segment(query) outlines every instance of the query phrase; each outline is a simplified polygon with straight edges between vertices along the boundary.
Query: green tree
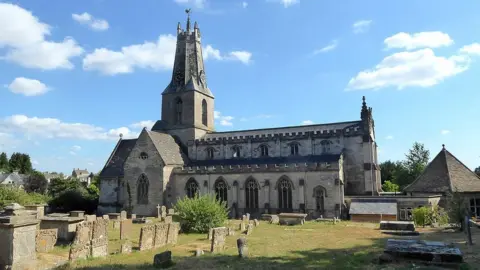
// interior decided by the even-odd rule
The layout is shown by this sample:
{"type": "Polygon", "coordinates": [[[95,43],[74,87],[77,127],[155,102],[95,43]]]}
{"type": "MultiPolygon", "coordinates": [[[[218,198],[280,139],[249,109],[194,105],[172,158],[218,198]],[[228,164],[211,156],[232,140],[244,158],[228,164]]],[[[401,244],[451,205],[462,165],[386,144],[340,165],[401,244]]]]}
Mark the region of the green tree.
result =
{"type": "Polygon", "coordinates": [[[24,188],[26,192],[34,192],[38,193],[43,194],[47,191],[48,182],[45,177],[43,173],[36,171],[34,171],[25,179],[24,188]]]}
{"type": "Polygon", "coordinates": [[[29,174],[33,170],[30,158],[31,157],[27,154],[17,153],[13,153],[10,158],[9,161],[10,172],[17,170],[22,174],[29,174]]]}
{"type": "Polygon", "coordinates": [[[474,172],[479,176],[480,176],[480,165],[479,167],[475,168],[474,172]]]}
{"type": "Polygon", "coordinates": [[[5,152],[2,152],[0,155],[0,171],[10,171],[9,167],[9,163],[7,155],[5,152]]]}
{"type": "Polygon", "coordinates": [[[389,160],[385,161],[380,164],[381,173],[381,177],[382,183],[385,183],[385,181],[389,181],[393,182],[397,167],[397,165],[396,163],[389,160]]]}
{"type": "Polygon", "coordinates": [[[48,194],[53,197],[59,196],[59,194],[67,190],[73,190],[78,189],[81,187],[81,183],[75,179],[51,178],[49,186],[48,184],[48,194]]]}
{"type": "Polygon", "coordinates": [[[416,142],[415,142],[412,147],[406,155],[406,159],[405,164],[410,173],[412,174],[413,178],[417,178],[423,171],[427,165],[429,160],[430,154],[429,150],[425,148],[424,144],[416,142]]]}
{"type": "Polygon", "coordinates": [[[387,180],[387,182],[386,180],[382,186],[383,191],[388,192],[396,192],[400,190],[399,186],[396,184],[392,183],[392,182],[387,180]]]}

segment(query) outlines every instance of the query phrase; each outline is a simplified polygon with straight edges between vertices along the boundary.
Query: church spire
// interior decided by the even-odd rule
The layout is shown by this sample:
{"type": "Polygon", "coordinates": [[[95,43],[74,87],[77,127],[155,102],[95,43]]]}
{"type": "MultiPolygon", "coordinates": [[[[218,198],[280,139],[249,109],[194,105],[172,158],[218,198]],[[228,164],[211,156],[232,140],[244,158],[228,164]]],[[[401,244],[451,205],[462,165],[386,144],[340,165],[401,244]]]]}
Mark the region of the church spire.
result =
{"type": "Polygon", "coordinates": [[[189,33],[190,33],[190,15],[191,9],[186,9],[185,11],[187,14],[187,19],[186,32],[189,33]]]}

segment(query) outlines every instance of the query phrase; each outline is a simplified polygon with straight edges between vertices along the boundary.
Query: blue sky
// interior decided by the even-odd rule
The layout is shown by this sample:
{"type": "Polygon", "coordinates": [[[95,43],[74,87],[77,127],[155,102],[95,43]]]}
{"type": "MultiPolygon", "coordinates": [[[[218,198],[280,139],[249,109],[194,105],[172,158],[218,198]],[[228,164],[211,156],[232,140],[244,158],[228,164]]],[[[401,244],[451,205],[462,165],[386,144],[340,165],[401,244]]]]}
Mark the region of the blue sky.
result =
{"type": "Polygon", "coordinates": [[[355,120],[360,118],[361,96],[366,95],[368,105],[373,107],[380,160],[402,159],[414,141],[423,142],[434,156],[440,150],[442,143],[471,169],[480,165],[480,147],[476,139],[480,131],[478,106],[480,95],[477,85],[480,79],[480,22],[478,1],[464,1],[461,6],[450,1],[435,0],[374,1],[264,0],[247,1],[221,0],[144,0],[140,1],[96,0],[75,1],[53,0],[0,1],[0,151],[29,153],[37,170],[70,173],[73,168],[84,168],[96,172],[102,168],[121,132],[132,138],[145,126],[160,118],[161,93],[170,81],[177,21],[186,22],[185,8],[192,7],[192,19],[198,21],[202,35],[208,84],[216,98],[216,129],[220,131],[355,120]]]}

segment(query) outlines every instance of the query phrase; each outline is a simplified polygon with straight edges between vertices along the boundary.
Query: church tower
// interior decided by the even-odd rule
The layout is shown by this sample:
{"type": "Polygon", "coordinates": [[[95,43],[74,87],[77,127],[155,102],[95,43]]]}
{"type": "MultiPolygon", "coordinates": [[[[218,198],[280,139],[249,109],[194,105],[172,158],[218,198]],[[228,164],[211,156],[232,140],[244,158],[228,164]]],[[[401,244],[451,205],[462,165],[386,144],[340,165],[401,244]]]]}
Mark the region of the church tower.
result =
{"type": "Polygon", "coordinates": [[[180,23],[178,23],[177,30],[177,40],[174,64],[171,81],[162,94],[162,114],[161,119],[169,133],[176,136],[186,145],[189,140],[193,140],[201,137],[206,133],[214,130],[214,97],[207,84],[202,52],[200,28],[196,21],[192,30],[191,28],[190,17],[190,9],[186,9],[187,17],[186,29],[182,29],[180,23]]]}

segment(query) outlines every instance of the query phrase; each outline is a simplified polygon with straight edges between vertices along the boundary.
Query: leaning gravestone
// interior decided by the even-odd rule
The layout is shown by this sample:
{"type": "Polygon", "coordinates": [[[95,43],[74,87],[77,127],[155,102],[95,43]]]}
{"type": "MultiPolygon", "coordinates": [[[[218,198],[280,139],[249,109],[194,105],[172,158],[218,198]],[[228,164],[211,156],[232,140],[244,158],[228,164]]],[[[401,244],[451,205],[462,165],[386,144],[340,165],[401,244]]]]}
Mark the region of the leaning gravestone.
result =
{"type": "Polygon", "coordinates": [[[178,236],[180,228],[180,224],[178,222],[174,222],[169,224],[168,231],[167,240],[167,244],[176,244],[178,239],[178,236]]]}
{"type": "Polygon", "coordinates": [[[156,268],[165,268],[169,267],[173,265],[172,256],[172,255],[171,251],[165,251],[165,252],[158,254],[155,255],[154,258],[153,266],[156,268]]]}
{"type": "Polygon", "coordinates": [[[140,232],[140,236],[139,247],[140,251],[152,249],[154,243],[155,231],[155,225],[148,225],[142,227],[140,232]]]}
{"type": "Polygon", "coordinates": [[[247,243],[247,239],[245,238],[241,238],[237,239],[237,246],[240,259],[241,258],[243,258],[247,256],[247,250],[248,252],[247,243]]]}
{"type": "Polygon", "coordinates": [[[253,224],[248,224],[247,227],[246,231],[246,235],[250,235],[253,231],[253,224]]]}
{"type": "Polygon", "coordinates": [[[51,251],[56,243],[57,239],[57,229],[46,229],[42,230],[37,230],[36,233],[36,251],[39,252],[47,252],[51,251]]]}
{"type": "Polygon", "coordinates": [[[157,223],[159,224],[155,224],[155,230],[154,247],[157,248],[165,246],[167,243],[168,234],[169,228],[169,224],[163,223],[157,223]]]}
{"type": "Polygon", "coordinates": [[[225,246],[226,237],[228,233],[228,228],[224,227],[219,227],[217,228],[213,228],[212,238],[211,243],[211,252],[214,253],[219,252],[224,250],[225,246]]]}

